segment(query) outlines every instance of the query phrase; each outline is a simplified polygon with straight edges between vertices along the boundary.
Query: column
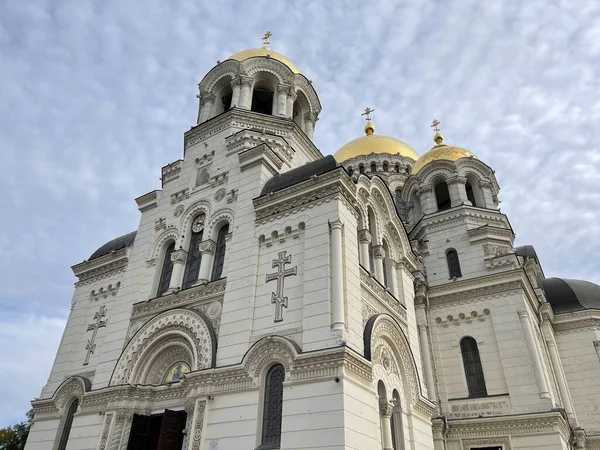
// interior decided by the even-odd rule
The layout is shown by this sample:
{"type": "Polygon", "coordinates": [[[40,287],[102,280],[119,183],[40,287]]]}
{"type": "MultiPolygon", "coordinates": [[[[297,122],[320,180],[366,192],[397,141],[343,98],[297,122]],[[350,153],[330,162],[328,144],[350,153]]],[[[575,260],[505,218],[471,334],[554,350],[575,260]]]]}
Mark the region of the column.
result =
{"type": "Polygon", "coordinates": [[[417,195],[419,198],[423,214],[430,214],[437,211],[437,208],[435,204],[434,200],[432,196],[433,188],[429,185],[419,186],[419,188],[417,191],[417,195]]]}
{"type": "Polygon", "coordinates": [[[199,123],[202,123],[211,118],[214,104],[216,100],[216,96],[211,92],[204,91],[200,95],[200,114],[199,123]]]}
{"type": "Polygon", "coordinates": [[[304,116],[304,131],[311,141],[313,140],[314,129],[315,123],[317,119],[313,113],[311,112],[307,112],[304,116]]]}
{"type": "Polygon", "coordinates": [[[386,404],[380,404],[381,425],[382,429],[382,444],[383,450],[394,450],[393,447],[391,420],[393,414],[394,406],[393,402],[386,401],[386,404]]]}
{"type": "Polygon", "coordinates": [[[252,84],[252,79],[248,77],[240,77],[241,88],[239,102],[239,108],[248,110],[251,109],[251,92],[250,92],[252,84]]]}
{"type": "Polygon", "coordinates": [[[425,379],[427,386],[428,395],[430,399],[435,401],[436,396],[435,391],[435,385],[433,376],[432,357],[431,359],[430,345],[427,324],[418,324],[419,333],[419,337],[422,355],[425,379]]]}
{"type": "Polygon", "coordinates": [[[241,90],[241,86],[240,83],[241,81],[238,77],[231,82],[232,92],[232,100],[231,107],[237,107],[239,106],[241,90]]]}
{"type": "Polygon", "coordinates": [[[471,205],[471,203],[468,199],[466,195],[466,189],[465,187],[466,179],[467,178],[463,177],[456,176],[448,179],[447,182],[451,200],[451,206],[454,207],[463,204],[471,205]]]}
{"type": "Polygon", "coordinates": [[[571,398],[558,351],[554,337],[552,328],[549,321],[545,320],[542,330],[549,352],[553,371],[555,375],[561,397],[563,402],[563,406],[569,418],[576,421],[571,398]]]}
{"type": "Polygon", "coordinates": [[[184,271],[187,259],[187,253],[184,249],[179,249],[171,252],[171,260],[173,264],[173,268],[170,281],[168,290],[165,292],[168,294],[178,291],[181,287],[184,271]]]}
{"type": "Polygon", "coordinates": [[[277,106],[276,115],[283,117],[291,117],[286,114],[287,106],[287,86],[284,84],[279,84],[277,91],[277,106]]]}
{"type": "Polygon", "coordinates": [[[295,88],[292,86],[288,86],[286,104],[286,117],[294,119],[293,118],[293,106],[295,101],[297,97],[297,93],[295,92],[295,88]]]}
{"type": "Polygon", "coordinates": [[[393,260],[390,260],[390,266],[391,264],[390,270],[391,274],[390,275],[390,289],[392,294],[396,299],[400,300],[400,294],[398,286],[398,269],[399,263],[393,260]]]}
{"type": "Polygon", "coordinates": [[[600,362],[600,341],[593,341],[594,346],[599,360],[600,362]]]}
{"type": "Polygon", "coordinates": [[[363,229],[358,231],[359,245],[360,246],[359,250],[360,264],[368,271],[370,271],[370,267],[369,248],[372,238],[370,231],[367,229],[363,229]]]}
{"type": "Polygon", "coordinates": [[[495,204],[492,192],[492,182],[485,180],[479,180],[478,183],[481,190],[484,202],[482,206],[488,208],[493,208],[498,206],[495,204]]]}
{"type": "Polygon", "coordinates": [[[383,286],[385,283],[384,272],[384,268],[383,261],[385,257],[385,250],[382,245],[373,246],[374,268],[375,273],[375,277],[383,286]]]}
{"type": "Polygon", "coordinates": [[[533,330],[529,318],[529,313],[525,310],[518,311],[518,313],[524,333],[531,360],[532,362],[535,376],[538,387],[540,398],[550,399],[550,396],[546,381],[543,372],[543,368],[538,350],[538,346],[534,336],[533,330]]]}
{"type": "Polygon", "coordinates": [[[197,284],[204,284],[208,283],[211,279],[211,273],[213,265],[214,256],[216,248],[216,243],[212,240],[209,239],[204,241],[199,244],[199,248],[201,253],[201,259],[198,279],[197,284]]]}
{"type": "Polygon", "coordinates": [[[343,284],[343,260],[342,237],[343,224],[338,220],[330,222],[331,242],[331,265],[332,287],[332,301],[333,323],[333,330],[341,330],[345,329],[344,287],[343,284]]]}

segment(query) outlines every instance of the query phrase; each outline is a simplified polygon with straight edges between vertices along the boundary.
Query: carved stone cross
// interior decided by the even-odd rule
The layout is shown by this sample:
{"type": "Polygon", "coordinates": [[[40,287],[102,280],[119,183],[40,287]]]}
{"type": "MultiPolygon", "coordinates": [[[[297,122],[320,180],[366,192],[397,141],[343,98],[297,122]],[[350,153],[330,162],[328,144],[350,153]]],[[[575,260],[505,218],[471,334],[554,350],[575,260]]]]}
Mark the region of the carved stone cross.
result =
{"type": "Polygon", "coordinates": [[[279,322],[283,320],[283,307],[288,308],[288,298],[284,296],[284,278],[293,275],[297,275],[297,265],[292,268],[285,269],[285,265],[291,263],[292,259],[292,255],[286,256],[286,251],[278,252],[278,259],[272,260],[272,267],[277,268],[277,272],[266,275],[266,283],[276,280],[277,282],[276,292],[272,292],[272,296],[271,303],[275,304],[275,317],[274,322],[279,322]]]}
{"type": "Polygon", "coordinates": [[[101,306],[98,312],[95,313],[94,318],[95,322],[88,325],[87,331],[93,331],[92,338],[88,341],[86,346],[87,354],[83,365],[88,365],[90,357],[93,354],[96,347],[95,341],[97,334],[98,329],[107,326],[107,321],[101,319],[106,316],[106,310],[105,306],[101,306]]]}

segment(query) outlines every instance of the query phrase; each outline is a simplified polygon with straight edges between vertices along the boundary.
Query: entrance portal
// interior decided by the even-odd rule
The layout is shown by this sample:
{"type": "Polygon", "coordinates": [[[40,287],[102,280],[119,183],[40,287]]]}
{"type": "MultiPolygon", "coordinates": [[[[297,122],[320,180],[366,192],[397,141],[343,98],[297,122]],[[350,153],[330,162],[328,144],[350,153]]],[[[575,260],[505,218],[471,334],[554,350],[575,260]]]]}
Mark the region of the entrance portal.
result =
{"type": "Polygon", "coordinates": [[[158,414],[149,416],[136,414],[133,415],[132,425],[127,450],[181,450],[183,442],[183,431],[185,426],[187,415],[185,411],[177,411],[165,410],[165,414],[158,414]]]}

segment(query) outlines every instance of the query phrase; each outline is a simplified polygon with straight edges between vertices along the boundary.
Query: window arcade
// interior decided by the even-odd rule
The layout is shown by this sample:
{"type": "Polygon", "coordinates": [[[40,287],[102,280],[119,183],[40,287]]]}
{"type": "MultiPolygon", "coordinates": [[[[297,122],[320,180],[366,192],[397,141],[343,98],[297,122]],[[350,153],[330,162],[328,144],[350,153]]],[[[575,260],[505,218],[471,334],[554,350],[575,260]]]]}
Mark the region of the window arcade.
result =
{"type": "Polygon", "coordinates": [[[226,248],[226,239],[229,232],[229,224],[227,223],[220,228],[217,239],[216,244],[215,256],[213,270],[211,280],[217,280],[221,278],[223,270],[226,248]]]}
{"type": "Polygon", "coordinates": [[[61,436],[57,450],[66,450],[67,445],[74,418],[74,414],[75,414],[78,408],[79,404],[79,400],[75,399],[71,404],[68,410],[64,424],[61,436]]]}
{"type": "Polygon", "coordinates": [[[447,262],[448,266],[449,276],[450,279],[454,279],[461,278],[462,274],[458,254],[455,249],[449,249],[446,253],[447,262]]]}
{"type": "Polygon", "coordinates": [[[437,206],[438,211],[446,210],[451,208],[451,202],[449,190],[447,183],[445,181],[441,181],[436,184],[434,189],[437,206]]]}
{"type": "Polygon", "coordinates": [[[173,269],[173,263],[171,259],[171,255],[175,249],[175,242],[171,242],[169,246],[167,247],[164,255],[163,264],[158,286],[157,292],[157,296],[161,296],[165,294],[169,287],[170,282],[173,269]]]}
{"type": "Polygon", "coordinates": [[[205,219],[205,215],[199,215],[193,222],[191,232],[192,232],[188,249],[188,253],[182,286],[183,290],[192,287],[198,280],[200,266],[202,255],[199,246],[202,241],[203,237],[205,219]]]}

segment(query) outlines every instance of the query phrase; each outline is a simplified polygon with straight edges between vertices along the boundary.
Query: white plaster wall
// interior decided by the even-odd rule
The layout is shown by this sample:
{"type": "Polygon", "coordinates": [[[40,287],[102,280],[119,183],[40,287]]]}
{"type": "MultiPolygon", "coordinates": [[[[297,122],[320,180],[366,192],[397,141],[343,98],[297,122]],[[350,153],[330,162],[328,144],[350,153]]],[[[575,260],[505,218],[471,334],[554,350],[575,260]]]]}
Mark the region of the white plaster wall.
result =
{"type": "Polygon", "coordinates": [[[60,423],[60,419],[38,419],[36,418],[30,430],[25,449],[28,450],[48,450],[52,448],[58,432],[58,427],[60,423]]]}

